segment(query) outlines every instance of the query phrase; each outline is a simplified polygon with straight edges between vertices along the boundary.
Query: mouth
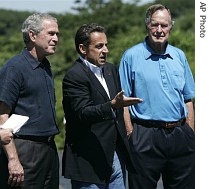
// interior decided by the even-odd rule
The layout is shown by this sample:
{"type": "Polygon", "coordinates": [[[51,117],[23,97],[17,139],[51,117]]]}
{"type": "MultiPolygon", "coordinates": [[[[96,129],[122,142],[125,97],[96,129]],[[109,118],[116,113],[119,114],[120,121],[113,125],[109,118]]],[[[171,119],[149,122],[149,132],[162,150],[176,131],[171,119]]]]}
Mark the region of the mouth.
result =
{"type": "Polygon", "coordinates": [[[158,39],[165,37],[164,36],[160,34],[154,34],[153,36],[158,39]]]}
{"type": "Polygon", "coordinates": [[[52,49],[56,49],[56,45],[50,45],[49,47],[52,49]]]}
{"type": "Polygon", "coordinates": [[[100,59],[105,61],[106,60],[106,56],[103,56],[99,57],[100,59]]]}
{"type": "Polygon", "coordinates": [[[163,36],[159,35],[154,35],[155,38],[163,38],[163,36]]]}

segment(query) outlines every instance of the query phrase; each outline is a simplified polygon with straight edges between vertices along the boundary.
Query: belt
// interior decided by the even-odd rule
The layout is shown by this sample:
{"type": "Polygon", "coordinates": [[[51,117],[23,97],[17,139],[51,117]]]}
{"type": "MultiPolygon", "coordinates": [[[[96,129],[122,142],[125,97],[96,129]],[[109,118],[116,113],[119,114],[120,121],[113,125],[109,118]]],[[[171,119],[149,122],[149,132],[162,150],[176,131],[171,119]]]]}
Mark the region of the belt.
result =
{"type": "Polygon", "coordinates": [[[182,119],[178,121],[172,122],[157,121],[149,120],[136,119],[132,119],[132,123],[137,123],[135,124],[141,125],[147,127],[165,128],[167,129],[168,128],[173,128],[181,126],[185,124],[186,119],[182,119]]]}
{"type": "Polygon", "coordinates": [[[54,136],[38,136],[24,135],[14,135],[15,140],[16,139],[20,139],[33,141],[38,142],[49,143],[53,141],[54,140],[54,136]]]}

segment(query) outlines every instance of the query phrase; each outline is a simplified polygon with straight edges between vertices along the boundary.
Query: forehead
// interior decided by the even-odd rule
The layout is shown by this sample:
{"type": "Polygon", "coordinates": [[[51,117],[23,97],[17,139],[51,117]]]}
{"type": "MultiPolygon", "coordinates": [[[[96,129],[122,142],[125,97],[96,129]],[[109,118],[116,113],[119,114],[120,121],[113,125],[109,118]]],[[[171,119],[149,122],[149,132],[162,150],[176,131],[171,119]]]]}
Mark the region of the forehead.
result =
{"type": "Polygon", "coordinates": [[[91,39],[91,43],[106,43],[107,42],[107,38],[105,33],[99,32],[92,32],[90,35],[91,39]]]}
{"type": "Polygon", "coordinates": [[[165,22],[169,23],[171,19],[171,18],[167,10],[165,9],[163,10],[158,10],[155,12],[153,14],[151,18],[151,21],[154,22],[165,22]]]}
{"type": "Polygon", "coordinates": [[[46,19],[42,21],[42,26],[47,27],[52,27],[50,26],[54,27],[52,26],[58,26],[57,22],[53,20],[46,19]]]}
{"type": "Polygon", "coordinates": [[[42,26],[40,27],[42,27],[40,33],[46,34],[47,33],[59,33],[59,30],[57,22],[50,20],[45,20],[42,22],[42,26]]]}

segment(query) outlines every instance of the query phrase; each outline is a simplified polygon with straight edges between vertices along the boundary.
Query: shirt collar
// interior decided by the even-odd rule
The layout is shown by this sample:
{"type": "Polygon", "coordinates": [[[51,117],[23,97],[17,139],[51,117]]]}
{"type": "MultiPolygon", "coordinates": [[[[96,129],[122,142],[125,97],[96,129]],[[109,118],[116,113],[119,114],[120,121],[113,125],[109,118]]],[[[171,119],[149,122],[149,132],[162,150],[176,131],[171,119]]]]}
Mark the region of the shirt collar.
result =
{"type": "Polygon", "coordinates": [[[35,69],[39,67],[50,67],[50,64],[46,58],[44,58],[42,62],[40,62],[30,54],[28,50],[25,48],[22,53],[23,53],[23,54],[29,63],[30,65],[31,63],[32,68],[35,69]]]}
{"type": "Polygon", "coordinates": [[[143,44],[145,47],[144,56],[146,60],[149,59],[154,56],[156,57],[160,57],[164,59],[166,58],[170,58],[173,59],[169,52],[168,45],[168,41],[166,44],[166,49],[164,54],[158,54],[153,51],[148,44],[147,39],[148,41],[148,36],[147,36],[144,41],[143,44]]]}
{"type": "Polygon", "coordinates": [[[80,56],[80,58],[86,66],[90,68],[91,71],[95,74],[99,76],[101,76],[102,71],[103,67],[104,66],[99,67],[91,63],[80,56]]]}

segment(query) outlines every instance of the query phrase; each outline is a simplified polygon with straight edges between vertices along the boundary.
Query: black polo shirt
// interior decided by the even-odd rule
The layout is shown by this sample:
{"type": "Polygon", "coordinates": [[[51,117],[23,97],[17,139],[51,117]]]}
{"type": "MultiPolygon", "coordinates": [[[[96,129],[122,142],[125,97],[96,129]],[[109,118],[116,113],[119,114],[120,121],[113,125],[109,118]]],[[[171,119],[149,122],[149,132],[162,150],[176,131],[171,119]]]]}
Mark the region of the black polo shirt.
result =
{"type": "Polygon", "coordinates": [[[45,58],[41,63],[30,54],[28,50],[24,49],[21,54],[15,56],[8,61],[0,70],[0,100],[6,103],[11,109],[12,113],[29,116],[29,120],[27,122],[20,130],[17,134],[20,135],[45,136],[49,136],[54,135],[59,133],[59,131],[56,123],[55,106],[55,98],[54,79],[50,67],[49,61],[45,58]]]}

